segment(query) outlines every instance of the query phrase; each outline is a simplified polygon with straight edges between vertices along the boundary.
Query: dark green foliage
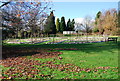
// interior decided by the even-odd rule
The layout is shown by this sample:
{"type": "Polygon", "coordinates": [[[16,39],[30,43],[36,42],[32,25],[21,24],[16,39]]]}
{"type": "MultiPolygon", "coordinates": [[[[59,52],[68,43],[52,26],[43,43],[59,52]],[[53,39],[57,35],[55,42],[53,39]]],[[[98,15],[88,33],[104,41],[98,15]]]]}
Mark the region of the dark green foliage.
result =
{"type": "Polygon", "coordinates": [[[96,18],[100,18],[101,14],[101,11],[99,11],[96,16],[96,18]]]}
{"type": "Polygon", "coordinates": [[[50,14],[50,16],[48,16],[47,21],[45,27],[45,33],[48,34],[56,34],[56,30],[55,19],[53,12],[53,10],[50,14]]]}
{"type": "Polygon", "coordinates": [[[57,18],[56,23],[56,28],[57,32],[60,32],[60,22],[59,18],[57,18]]]}
{"type": "Polygon", "coordinates": [[[71,23],[70,18],[67,23],[66,30],[67,31],[69,31],[71,27],[71,23]]]}
{"type": "Polygon", "coordinates": [[[75,23],[74,18],[71,23],[71,26],[70,30],[73,31],[74,29],[74,25],[75,23]]]}
{"type": "Polygon", "coordinates": [[[12,36],[15,35],[15,32],[11,30],[2,30],[2,38],[3,40],[12,36]]]}
{"type": "Polygon", "coordinates": [[[93,30],[94,33],[99,32],[99,30],[96,26],[93,30]]]}
{"type": "Polygon", "coordinates": [[[61,17],[60,30],[61,33],[66,30],[66,26],[65,19],[64,17],[61,17]]]}
{"type": "Polygon", "coordinates": [[[101,11],[99,11],[96,15],[95,21],[95,25],[97,25],[98,22],[96,21],[100,18],[101,14],[101,11]]]}
{"type": "Polygon", "coordinates": [[[70,20],[70,18],[67,23],[66,31],[73,31],[74,29],[74,25],[75,23],[74,18],[71,22],[70,20]]]}

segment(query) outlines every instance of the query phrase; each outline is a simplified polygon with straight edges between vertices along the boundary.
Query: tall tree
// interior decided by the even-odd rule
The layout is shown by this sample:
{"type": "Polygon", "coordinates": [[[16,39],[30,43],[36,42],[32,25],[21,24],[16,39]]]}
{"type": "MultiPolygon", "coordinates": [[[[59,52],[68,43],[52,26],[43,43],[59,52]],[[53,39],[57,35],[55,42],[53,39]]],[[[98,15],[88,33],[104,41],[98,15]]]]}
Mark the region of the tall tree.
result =
{"type": "Polygon", "coordinates": [[[52,10],[49,17],[48,15],[47,21],[45,27],[45,33],[48,34],[56,34],[56,31],[55,18],[52,10]]]}
{"type": "Polygon", "coordinates": [[[116,31],[117,29],[117,11],[114,9],[110,9],[112,10],[107,10],[104,15],[104,22],[103,26],[105,31],[105,34],[113,35],[114,34],[118,31],[116,31]]]}
{"type": "Polygon", "coordinates": [[[60,22],[59,18],[57,18],[56,23],[56,31],[59,32],[60,32],[60,22]]]}
{"type": "Polygon", "coordinates": [[[118,27],[117,29],[118,23],[118,19],[117,10],[115,9],[111,9],[107,10],[101,13],[98,12],[97,16],[96,14],[96,22],[98,23],[95,23],[97,28],[98,28],[98,29],[100,33],[101,34],[114,35],[117,33],[118,27]]]}
{"type": "Polygon", "coordinates": [[[73,18],[72,20],[70,30],[70,31],[74,31],[74,26],[75,22],[73,18]]]}
{"type": "Polygon", "coordinates": [[[17,38],[18,36],[20,33],[19,33],[21,30],[21,28],[22,30],[24,25],[22,24],[24,24],[21,18],[15,16],[15,12],[11,12],[11,14],[8,10],[4,9],[1,9],[1,13],[2,11],[1,15],[2,19],[0,23],[2,24],[3,32],[3,36],[4,34],[3,39],[4,37],[4,36],[10,37],[14,35],[12,34],[16,35],[17,38]],[[5,32],[7,33],[4,33],[5,32]],[[6,34],[7,35],[5,35],[5,34],[6,34]]]}
{"type": "Polygon", "coordinates": [[[98,32],[102,34],[104,32],[102,26],[102,22],[101,18],[102,14],[100,10],[96,15],[95,22],[95,26],[93,30],[94,32],[98,32]]]}
{"type": "Polygon", "coordinates": [[[65,19],[64,17],[61,17],[60,27],[60,31],[61,33],[66,30],[66,26],[65,19]]]}
{"type": "Polygon", "coordinates": [[[101,12],[100,10],[96,15],[95,22],[96,26],[98,24],[97,21],[100,17],[102,13],[101,12]]]}
{"type": "Polygon", "coordinates": [[[82,24],[81,24],[83,28],[82,28],[87,34],[90,33],[91,33],[93,26],[93,22],[91,17],[90,16],[86,16],[84,19],[82,24]]]}
{"type": "Polygon", "coordinates": [[[118,13],[118,24],[117,28],[118,28],[117,34],[119,34],[120,36],[120,0],[119,2],[118,5],[119,3],[118,8],[119,6],[118,13]]]}
{"type": "Polygon", "coordinates": [[[68,20],[66,28],[66,31],[70,31],[71,26],[71,22],[69,18],[68,20]]]}
{"type": "Polygon", "coordinates": [[[2,15],[2,18],[5,18],[1,20],[4,21],[0,23],[2,23],[2,28],[4,25],[4,29],[8,30],[11,29],[17,34],[14,35],[18,35],[18,33],[16,31],[16,30],[20,31],[17,29],[21,29],[21,31],[29,31],[32,33],[30,34],[35,36],[39,31],[40,34],[40,30],[43,29],[41,25],[42,24],[44,23],[47,16],[47,14],[50,8],[50,2],[46,0],[46,3],[45,0],[42,4],[40,1],[41,0],[36,1],[38,2],[22,2],[24,1],[16,2],[12,1],[8,4],[5,4],[7,5],[1,7],[0,10],[1,14],[0,12],[0,15],[2,15]],[[20,25],[19,25],[22,21],[23,23],[20,25]],[[15,21],[16,21],[17,18],[17,22],[12,22],[15,21]]]}

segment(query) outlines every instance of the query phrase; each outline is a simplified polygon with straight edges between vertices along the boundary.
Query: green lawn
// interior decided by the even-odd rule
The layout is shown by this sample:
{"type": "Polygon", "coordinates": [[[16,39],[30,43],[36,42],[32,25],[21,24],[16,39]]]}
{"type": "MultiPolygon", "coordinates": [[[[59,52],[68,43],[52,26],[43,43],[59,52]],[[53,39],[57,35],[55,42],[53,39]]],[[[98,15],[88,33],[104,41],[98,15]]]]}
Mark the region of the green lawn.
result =
{"type": "MultiPolygon", "coordinates": [[[[14,65],[4,67],[5,66],[1,66],[2,69],[3,67],[2,73],[4,79],[8,78],[8,79],[12,78],[21,79],[27,79],[25,78],[32,79],[74,79],[118,79],[118,46],[120,43],[120,42],[116,43],[111,41],[111,42],[92,43],[80,44],[7,44],[3,45],[3,49],[6,49],[7,52],[7,48],[14,49],[27,50],[43,50],[43,52],[41,53],[48,54],[48,57],[52,52],[53,56],[53,57],[51,56],[47,58],[43,58],[47,56],[47,55],[42,58],[41,57],[39,54],[40,51],[37,53],[35,52],[30,55],[29,52],[23,56],[16,57],[12,59],[13,60],[8,59],[5,60],[7,61],[11,61],[10,64],[13,61],[15,61],[17,62],[12,64],[14,65]],[[56,52],[63,53],[57,56],[54,56],[54,52],[55,54],[56,52]],[[23,59],[23,63],[22,65],[20,61],[17,61],[20,60],[23,59]],[[38,54],[39,55],[36,55],[34,54],[38,54]],[[15,58],[17,59],[16,61],[15,59],[15,58]],[[26,64],[25,62],[26,60],[26,64]]],[[[23,55],[22,52],[21,55],[23,55]]]]}

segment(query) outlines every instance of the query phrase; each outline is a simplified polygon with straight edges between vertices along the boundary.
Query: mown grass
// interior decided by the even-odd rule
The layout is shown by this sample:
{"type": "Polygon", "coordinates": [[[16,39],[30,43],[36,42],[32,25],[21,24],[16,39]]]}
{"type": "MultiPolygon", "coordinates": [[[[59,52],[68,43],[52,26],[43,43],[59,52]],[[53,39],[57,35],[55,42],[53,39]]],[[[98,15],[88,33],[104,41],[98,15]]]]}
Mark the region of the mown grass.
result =
{"type": "MultiPolygon", "coordinates": [[[[76,66],[81,68],[88,69],[86,68],[92,69],[100,67],[111,67],[108,69],[98,69],[98,71],[94,71],[92,70],[88,72],[84,71],[76,72],[77,71],[72,71],[72,73],[69,69],[67,72],[66,68],[64,71],[62,71],[56,68],[52,68],[45,66],[48,64],[43,64],[39,66],[40,65],[34,65],[36,68],[41,70],[42,71],[35,75],[35,78],[46,79],[66,79],[64,78],[71,79],[118,79],[118,68],[115,67],[118,67],[118,51],[120,43],[119,40],[116,44],[116,42],[109,41],[111,42],[92,43],[80,44],[7,44],[3,45],[4,47],[17,48],[15,49],[21,48],[26,49],[24,48],[34,49],[32,48],[37,49],[37,48],[46,49],[53,49],[47,51],[58,51],[64,53],[58,56],[63,58],[60,61],[57,57],[51,58],[33,58],[35,59],[33,60],[38,60],[42,63],[44,63],[50,61],[54,62],[53,64],[57,65],[66,64],[72,64],[71,68],[72,67],[74,67],[70,70],[74,70],[75,65],[76,66]],[[79,50],[63,50],[67,48],[75,48],[79,50]],[[49,75],[51,76],[41,77],[43,76],[39,76],[43,74],[44,75],[49,75]],[[62,48],[62,50],[60,49],[58,48],[62,48]]],[[[27,55],[23,57],[25,57],[29,59],[33,59],[31,56],[27,56],[27,55]]],[[[20,77],[17,79],[24,79],[28,76],[23,76],[25,77],[20,77]]],[[[2,70],[4,71],[6,70],[5,67],[1,67],[5,69],[2,70]]],[[[28,77],[31,79],[33,78],[28,77]]],[[[4,73],[3,75],[5,76],[4,73]]]]}

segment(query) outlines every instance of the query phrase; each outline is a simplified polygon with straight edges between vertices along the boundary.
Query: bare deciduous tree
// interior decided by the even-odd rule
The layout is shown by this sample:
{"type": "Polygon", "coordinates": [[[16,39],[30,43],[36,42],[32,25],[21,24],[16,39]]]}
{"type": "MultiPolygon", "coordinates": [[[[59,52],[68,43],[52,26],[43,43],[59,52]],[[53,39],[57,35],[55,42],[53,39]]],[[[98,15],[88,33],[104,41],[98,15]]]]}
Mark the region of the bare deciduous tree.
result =
{"type": "Polygon", "coordinates": [[[44,22],[47,16],[47,14],[51,8],[51,2],[48,1],[44,2],[46,1],[42,2],[41,1],[33,2],[22,2],[24,1],[19,2],[15,2],[11,1],[8,5],[3,6],[0,10],[1,12],[1,14],[0,14],[3,19],[1,20],[3,20],[2,24],[3,24],[5,28],[9,30],[10,28],[15,30],[12,31],[16,30],[16,32],[15,32],[18,37],[18,34],[21,34],[21,32],[26,31],[30,31],[31,33],[31,35],[36,36],[36,34],[40,34],[41,29],[44,29],[40,27],[44,27],[42,25],[44,22]]]}
{"type": "Polygon", "coordinates": [[[83,29],[87,34],[90,33],[91,33],[93,26],[93,22],[92,17],[88,16],[86,16],[83,20],[82,25],[83,29]]]}

